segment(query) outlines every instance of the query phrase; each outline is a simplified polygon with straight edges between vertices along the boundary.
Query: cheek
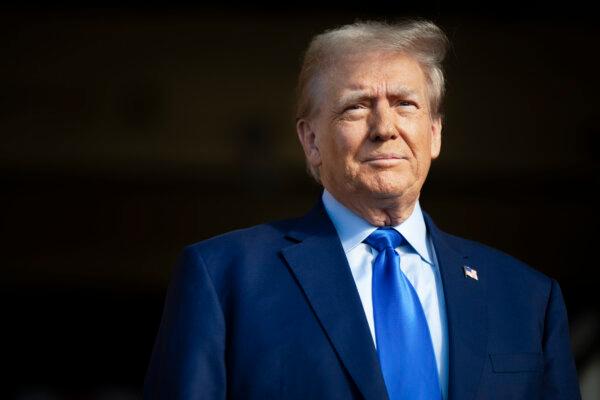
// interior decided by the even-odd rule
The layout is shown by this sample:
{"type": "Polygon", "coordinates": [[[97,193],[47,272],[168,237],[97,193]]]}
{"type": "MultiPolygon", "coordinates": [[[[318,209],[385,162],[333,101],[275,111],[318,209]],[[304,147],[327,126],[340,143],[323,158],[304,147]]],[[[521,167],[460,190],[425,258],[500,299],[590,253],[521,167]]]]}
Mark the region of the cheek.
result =
{"type": "Polygon", "coordinates": [[[333,131],[332,143],[337,156],[346,159],[354,159],[360,150],[364,137],[364,131],[358,122],[346,122],[337,129],[333,131]]]}
{"type": "Polygon", "coordinates": [[[431,159],[431,138],[430,125],[422,122],[412,124],[410,131],[412,134],[407,137],[407,141],[417,159],[431,159]]]}

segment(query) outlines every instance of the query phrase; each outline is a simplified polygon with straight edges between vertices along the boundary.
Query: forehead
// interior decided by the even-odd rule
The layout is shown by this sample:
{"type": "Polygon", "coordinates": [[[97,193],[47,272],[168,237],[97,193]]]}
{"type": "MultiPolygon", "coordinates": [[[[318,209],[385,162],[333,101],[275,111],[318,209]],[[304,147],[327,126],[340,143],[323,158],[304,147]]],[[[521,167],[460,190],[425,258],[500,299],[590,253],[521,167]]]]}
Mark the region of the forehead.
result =
{"type": "Polygon", "coordinates": [[[341,95],[346,92],[357,91],[369,92],[375,95],[390,91],[407,90],[419,95],[426,95],[426,77],[418,61],[413,57],[404,53],[396,53],[377,51],[350,54],[339,57],[325,72],[322,78],[322,88],[327,92],[325,97],[341,95]]]}

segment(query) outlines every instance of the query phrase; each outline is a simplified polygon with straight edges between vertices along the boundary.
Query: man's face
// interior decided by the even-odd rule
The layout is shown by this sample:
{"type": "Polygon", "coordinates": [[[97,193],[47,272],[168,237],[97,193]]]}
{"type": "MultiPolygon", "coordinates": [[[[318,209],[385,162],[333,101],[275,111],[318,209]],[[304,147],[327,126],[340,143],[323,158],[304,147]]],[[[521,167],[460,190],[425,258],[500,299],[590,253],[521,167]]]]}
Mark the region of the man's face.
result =
{"type": "Polygon", "coordinates": [[[427,175],[432,160],[438,156],[441,144],[441,120],[431,116],[425,75],[415,59],[407,55],[384,52],[372,52],[346,56],[322,77],[315,116],[298,122],[297,129],[309,163],[318,168],[323,186],[342,201],[348,196],[363,195],[379,198],[390,198],[405,197],[409,201],[416,200],[427,175]]]}

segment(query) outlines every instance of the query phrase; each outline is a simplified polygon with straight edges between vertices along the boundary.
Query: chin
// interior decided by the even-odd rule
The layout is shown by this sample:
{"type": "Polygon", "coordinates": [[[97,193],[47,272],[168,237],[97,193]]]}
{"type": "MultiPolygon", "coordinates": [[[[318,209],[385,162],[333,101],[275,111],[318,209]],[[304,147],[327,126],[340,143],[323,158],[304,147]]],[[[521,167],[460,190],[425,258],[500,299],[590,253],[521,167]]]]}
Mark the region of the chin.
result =
{"type": "Polygon", "coordinates": [[[364,191],[368,193],[377,198],[385,199],[390,198],[396,198],[404,196],[408,192],[407,187],[401,185],[389,184],[383,185],[368,185],[364,187],[364,191]]]}
{"type": "Polygon", "coordinates": [[[411,192],[411,188],[414,188],[416,181],[415,179],[409,179],[405,176],[394,174],[391,176],[385,176],[389,174],[378,174],[377,176],[364,182],[364,189],[379,198],[390,198],[401,197],[411,192]]]}

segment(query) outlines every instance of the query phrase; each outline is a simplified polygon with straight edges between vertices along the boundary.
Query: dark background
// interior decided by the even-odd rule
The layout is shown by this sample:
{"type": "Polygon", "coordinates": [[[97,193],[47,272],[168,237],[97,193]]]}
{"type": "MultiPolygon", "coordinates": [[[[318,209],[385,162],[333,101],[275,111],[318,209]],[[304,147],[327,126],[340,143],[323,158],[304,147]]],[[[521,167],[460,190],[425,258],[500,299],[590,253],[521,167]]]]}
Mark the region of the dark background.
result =
{"type": "Polygon", "coordinates": [[[317,199],[320,190],[305,173],[302,152],[293,127],[293,92],[301,55],[311,36],[333,26],[369,18],[393,20],[409,16],[431,18],[446,31],[453,45],[446,62],[448,85],[442,155],[434,164],[420,202],[442,229],[501,248],[561,282],[572,326],[573,344],[582,385],[598,385],[599,326],[597,262],[591,254],[596,245],[599,93],[598,50],[600,35],[597,14],[575,2],[558,5],[546,2],[422,3],[325,1],[276,5],[225,2],[204,7],[181,2],[85,6],[62,3],[49,7],[34,3],[4,6],[0,10],[0,214],[1,248],[0,293],[2,364],[0,397],[24,399],[138,399],[173,263],[184,245],[236,228],[305,213],[317,199]]]}

